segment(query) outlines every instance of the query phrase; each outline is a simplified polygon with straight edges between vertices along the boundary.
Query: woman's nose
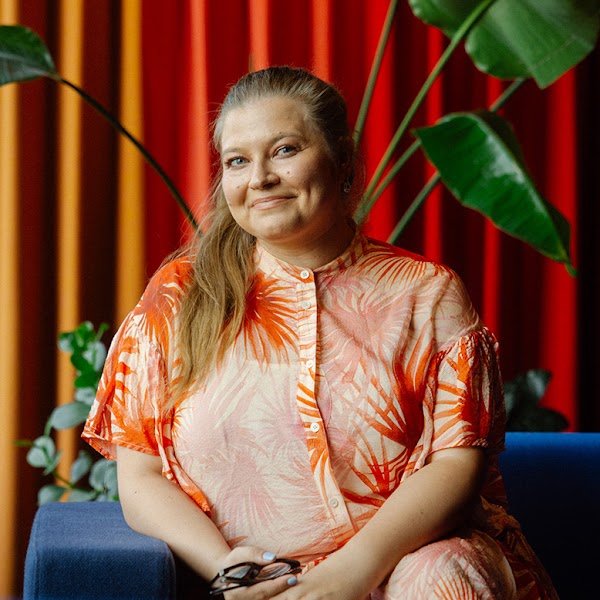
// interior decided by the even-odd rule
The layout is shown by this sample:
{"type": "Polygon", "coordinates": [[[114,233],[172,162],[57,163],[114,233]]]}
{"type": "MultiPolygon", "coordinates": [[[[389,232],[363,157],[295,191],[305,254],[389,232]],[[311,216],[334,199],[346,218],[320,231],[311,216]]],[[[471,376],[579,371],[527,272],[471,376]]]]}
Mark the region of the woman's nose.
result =
{"type": "Polygon", "coordinates": [[[268,161],[256,161],[253,165],[251,179],[249,185],[252,189],[262,189],[276,184],[279,182],[279,178],[276,172],[272,168],[268,161]]]}

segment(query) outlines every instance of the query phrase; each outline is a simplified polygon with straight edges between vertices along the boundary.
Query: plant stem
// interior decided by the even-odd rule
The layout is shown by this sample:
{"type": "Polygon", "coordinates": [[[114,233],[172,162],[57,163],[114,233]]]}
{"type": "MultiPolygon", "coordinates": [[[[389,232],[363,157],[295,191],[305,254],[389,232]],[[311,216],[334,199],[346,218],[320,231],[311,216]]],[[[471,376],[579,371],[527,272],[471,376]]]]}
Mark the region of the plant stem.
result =
{"type": "Polygon", "coordinates": [[[181,195],[172,181],[154,158],[142,144],[110,113],[98,102],[81,88],[57,74],[55,74],[55,79],[76,91],[79,95],[103,116],[107,119],[112,126],[130,140],[138,149],[150,165],[159,175],[183,211],[188,220],[197,231],[200,231],[199,226],[191,210],[181,195]]]}
{"type": "Polygon", "coordinates": [[[363,207],[377,186],[381,177],[400,141],[417,111],[420,107],[433,84],[456,49],[475,24],[495,0],[483,0],[471,13],[460,26],[418,93],[397,130],[378,166],[365,193],[365,199],[358,208],[356,219],[359,224],[363,221],[367,214],[363,207]]]}
{"type": "MultiPolygon", "coordinates": [[[[416,213],[441,179],[440,173],[435,173],[415,198],[390,235],[388,239],[388,243],[395,244],[405,229],[416,213]]],[[[523,84],[527,80],[524,78],[520,78],[512,82],[512,83],[492,104],[488,109],[492,112],[497,112],[512,96],[523,84]]],[[[375,192],[379,195],[383,187],[389,183],[389,176],[375,192]]],[[[417,140],[409,150],[416,146],[421,145],[417,140]]]]}
{"type": "Polygon", "coordinates": [[[406,227],[420,208],[426,199],[431,193],[441,179],[440,173],[435,173],[421,190],[402,217],[388,238],[388,242],[394,245],[404,231],[406,227]]]}
{"type": "Polygon", "coordinates": [[[374,89],[389,36],[398,4],[398,0],[392,0],[389,5],[375,55],[359,111],[355,127],[354,138],[355,144],[358,145],[361,137],[374,89]]]}
{"type": "Polygon", "coordinates": [[[411,146],[406,150],[390,170],[386,177],[377,188],[369,197],[365,199],[364,206],[365,213],[368,214],[381,194],[408,160],[416,152],[420,146],[420,141],[416,139],[411,146]]]}

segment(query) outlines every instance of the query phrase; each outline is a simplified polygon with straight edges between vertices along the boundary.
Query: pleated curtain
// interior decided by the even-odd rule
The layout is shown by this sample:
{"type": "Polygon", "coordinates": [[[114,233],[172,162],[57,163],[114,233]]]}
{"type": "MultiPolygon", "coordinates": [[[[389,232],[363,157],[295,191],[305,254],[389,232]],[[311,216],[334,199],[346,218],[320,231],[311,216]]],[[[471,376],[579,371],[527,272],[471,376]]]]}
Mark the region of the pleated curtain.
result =
{"type": "MultiPolygon", "coordinates": [[[[108,323],[107,344],[126,313],[134,307],[149,277],[165,258],[191,236],[192,228],[160,178],[143,160],[139,152],[70,89],[47,80],[0,87],[0,482],[0,537],[3,547],[0,563],[0,598],[19,595],[22,583],[23,563],[38,490],[46,480],[24,460],[26,451],[15,446],[13,440],[37,438],[54,406],[71,401],[74,370],[55,344],[59,332],[74,329],[83,320],[108,323]]],[[[142,141],[174,182],[200,221],[206,211],[206,198],[217,159],[210,145],[210,122],[229,85],[246,72],[275,64],[302,66],[335,83],[347,98],[351,119],[355,121],[389,4],[388,0],[297,0],[291,3],[265,0],[127,0],[103,2],[88,0],[0,0],[0,22],[30,26],[47,44],[61,74],[96,98],[142,141]]],[[[599,333],[597,312],[600,248],[597,234],[599,189],[597,181],[598,147],[599,56],[598,51],[544,92],[527,82],[502,112],[514,125],[532,174],[547,198],[564,213],[573,227],[573,250],[578,277],[489,225],[481,216],[462,207],[442,188],[437,188],[398,243],[406,248],[451,266],[462,276],[479,313],[499,338],[505,380],[531,369],[545,368],[553,374],[544,404],[565,414],[572,430],[599,430],[600,422],[592,376],[600,355],[594,347],[599,333]]],[[[361,148],[367,177],[373,172],[408,107],[447,43],[440,32],[417,21],[406,3],[400,1],[365,127],[361,148]]],[[[507,85],[477,72],[461,49],[453,58],[416,117],[414,126],[433,123],[446,112],[488,107],[507,85]]],[[[415,156],[374,207],[365,228],[368,234],[384,240],[433,171],[423,158],[415,156]]],[[[80,449],[78,437],[68,430],[57,437],[67,465],[80,449]]]]}

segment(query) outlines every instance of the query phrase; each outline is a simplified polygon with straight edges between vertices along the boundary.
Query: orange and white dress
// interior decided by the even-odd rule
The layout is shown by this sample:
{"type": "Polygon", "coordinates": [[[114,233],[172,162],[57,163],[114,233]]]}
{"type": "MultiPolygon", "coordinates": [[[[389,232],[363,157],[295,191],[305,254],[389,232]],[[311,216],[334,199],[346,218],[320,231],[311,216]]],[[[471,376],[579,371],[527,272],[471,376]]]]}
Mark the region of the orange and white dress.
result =
{"type": "Polygon", "coordinates": [[[217,369],[171,411],[163,410],[179,373],[180,357],[174,334],[178,308],[193,269],[188,258],[175,259],[158,271],[112,341],[98,393],[82,436],[107,458],[115,458],[115,444],[162,457],[163,475],[177,483],[214,521],[230,545],[255,545],[310,565],[339,548],[359,530],[403,481],[425,465],[428,455],[440,449],[467,446],[486,447],[489,459],[486,481],[481,493],[481,508],[460,535],[427,546],[405,557],[379,592],[379,598],[557,598],[544,571],[525,540],[516,521],[509,515],[496,457],[503,449],[505,416],[496,340],[480,321],[457,274],[448,269],[357,233],[350,247],[334,261],[313,271],[282,262],[257,245],[256,270],[243,328],[217,369]],[[475,579],[476,595],[464,595],[465,574],[476,570],[475,579]],[[432,579],[439,583],[440,596],[430,590],[432,579]]]}

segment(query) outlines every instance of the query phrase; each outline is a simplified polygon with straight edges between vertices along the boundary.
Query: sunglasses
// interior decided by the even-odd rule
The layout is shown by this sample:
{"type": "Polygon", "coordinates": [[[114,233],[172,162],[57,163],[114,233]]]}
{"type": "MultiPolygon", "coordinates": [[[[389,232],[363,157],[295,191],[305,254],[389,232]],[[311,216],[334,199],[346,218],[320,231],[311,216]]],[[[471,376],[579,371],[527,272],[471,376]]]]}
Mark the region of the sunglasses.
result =
{"type": "Polygon", "coordinates": [[[249,586],[288,574],[295,574],[301,572],[300,562],[296,560],[283,558],[277,558],[275,561],[266,565],[261,565],[251,562],[245,562],[234,565],[221,570],[217,574],[209,583],[210,589],[210,595],[217,595],[236,588],[249,586]]]}

